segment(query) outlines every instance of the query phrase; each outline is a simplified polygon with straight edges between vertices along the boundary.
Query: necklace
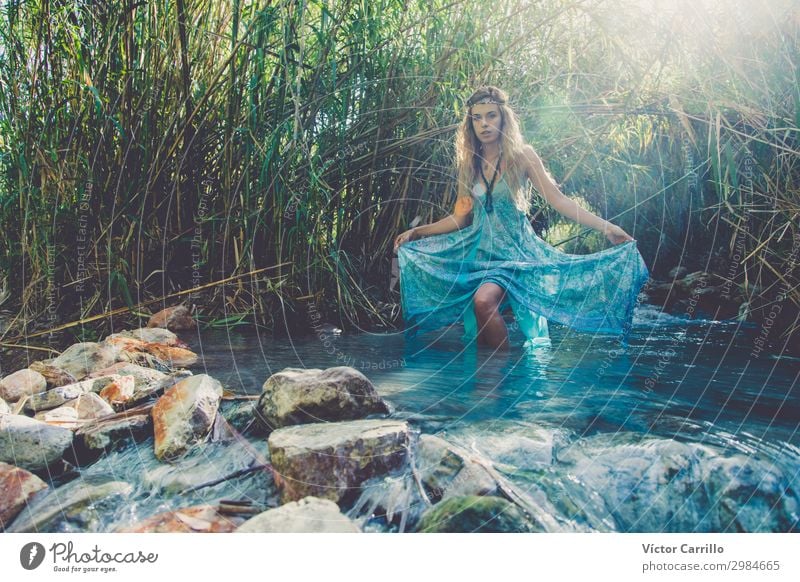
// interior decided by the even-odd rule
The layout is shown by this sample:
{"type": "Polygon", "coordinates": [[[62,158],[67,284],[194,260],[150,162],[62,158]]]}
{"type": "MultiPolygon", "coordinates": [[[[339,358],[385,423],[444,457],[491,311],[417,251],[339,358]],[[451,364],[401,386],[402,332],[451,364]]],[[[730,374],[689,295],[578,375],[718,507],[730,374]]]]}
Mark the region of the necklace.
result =
{"type": "Polygon", "coordinates": [[[501,150],[496,163],[495,170],[490,184],[486,178],[483,171],[483,164],[481,163],[480,169],[482,178],[486,187],[485,211],[490,214],[493,210],[492,197],[492,192],[499,169],[500,163],[502,156],[502,152],[501,150]]]}

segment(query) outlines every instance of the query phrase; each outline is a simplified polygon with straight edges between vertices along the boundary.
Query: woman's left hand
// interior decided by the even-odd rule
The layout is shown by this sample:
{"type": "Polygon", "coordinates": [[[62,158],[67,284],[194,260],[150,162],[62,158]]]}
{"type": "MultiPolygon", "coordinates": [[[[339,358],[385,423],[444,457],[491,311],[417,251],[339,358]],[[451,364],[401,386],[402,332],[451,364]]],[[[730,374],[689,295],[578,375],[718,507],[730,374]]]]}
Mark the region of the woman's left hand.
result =
{"type": "Polygon", "coordinates": [[[634,240],[633,238],[620,227],[610,223],[608,225],[604,232],[605,235],[611,243],[616,244],[614,245],[634,240]]]}

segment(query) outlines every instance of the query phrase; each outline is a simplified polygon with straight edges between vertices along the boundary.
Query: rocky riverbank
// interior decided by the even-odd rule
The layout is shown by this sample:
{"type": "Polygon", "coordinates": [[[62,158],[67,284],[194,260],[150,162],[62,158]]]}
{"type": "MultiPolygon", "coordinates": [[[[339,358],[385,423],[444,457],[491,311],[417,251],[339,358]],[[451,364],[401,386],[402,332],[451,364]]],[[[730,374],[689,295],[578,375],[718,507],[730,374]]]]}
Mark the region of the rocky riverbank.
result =
{"type": "MultiPolygon", "coordinates": [[[[225,391],[215,378],[188,370],[198,359],[174,333],[161,328],[144,328],[113,334],[103,341],[73,344],[56,358],[41,360],[0,379],[0,482],[4,484],[0,497],[0,525],[8,532],[57,531],[63,521],[84,521],[87,508],[114,504],[131,493],[132,485],[122,481],[77,484],[70,474],[125,446],[152,446],[155,457],[167,465],[216,438],[217,431],[241,436],[232,424],[244,425],[268,442],[270,459],[263,462],[279,492],[280,505],[255,512],[250,502],[226,500],[217,506],[194,506],[151,516],[118,531],[332,531],[355,532],[362,528],[339,509],[361,500],[365,484],[387,479],[412,480],[412,497],[426,507],[456,491],[463,496],[495,493],[495,501],[472,508],[470,514],[494,515],[512,501],[503,498],[503,488],[496,484],[487,486],[488,474],[472,482],[466,473],[481,471],[473,467],[464,472],[455,489],[446,484],[469,463],[436,437],[418,435],[405,421],[389,419],[391,410],[367,377],[353,368],[286,369],[267,378],[258,401],[247,402],[227,419],[219,411],[225,391]],[[413,458],[439,455],[437,463],[418,469],[413,458]]],[[[512,518],[488,519],[482,530],[536,531],[544,528],[521,509],[512,518]]],[[[434,531],[439,518],[427,518],[424,529],[434,531]]],[[[416,518],[402,528],[424,523],[416,518]]]]}

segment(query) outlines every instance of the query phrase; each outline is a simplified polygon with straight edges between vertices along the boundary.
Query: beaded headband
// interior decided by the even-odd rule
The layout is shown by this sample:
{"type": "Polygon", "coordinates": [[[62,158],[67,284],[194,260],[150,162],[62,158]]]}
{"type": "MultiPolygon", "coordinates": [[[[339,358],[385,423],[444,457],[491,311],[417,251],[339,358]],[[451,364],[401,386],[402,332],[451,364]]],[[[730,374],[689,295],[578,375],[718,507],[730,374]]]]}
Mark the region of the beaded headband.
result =
{"type": "Polygon", "coordinates": [[[467,102],[468,108],[478,104],[495,104],[499,105],[505,103],[505,101],[489,96],[481,98],[481,99],[471,103],[469,101],[467,102]]]}
{"type": "Polygon", "coordinates": [[[477,101],[471,105],[479,105],[483,103],[493,103],[496,105],[501,105],[506,102],[504,101],[499,101],[493,97],[485,97],[479,101],[477,101]]]}

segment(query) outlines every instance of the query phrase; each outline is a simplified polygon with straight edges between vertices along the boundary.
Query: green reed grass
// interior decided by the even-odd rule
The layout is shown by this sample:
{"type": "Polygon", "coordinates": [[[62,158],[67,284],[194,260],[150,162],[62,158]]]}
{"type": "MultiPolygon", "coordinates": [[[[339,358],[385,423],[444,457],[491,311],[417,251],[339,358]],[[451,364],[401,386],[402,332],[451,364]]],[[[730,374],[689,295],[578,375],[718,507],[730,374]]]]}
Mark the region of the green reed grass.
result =
{"type": "MultiPolygon", "coordinates": [[[[218,324],[245,318],[272,325],[287,312],[303,320],[309,300],[338,325],[386,325],[376,305],[399,300],[389,290],[392,239],[417,215],[432,221],[449,212],[455,199],[452,141],[466,95],[481,82],[502,86],[511,94],[527,135],[565,190],[633,234],[656,276],[681,262],[691,269],[728,271],[738,239],[744,240],[744,258],[735,267],[735,280],[752,291],[754,309],[774,301],[778,288],[788,287],[787,302],[800,305],[791,248],[798,234],[798,17],[791,1],[755,6],[745,0],[644,3],[632,0],[514,0],[498,3],[377,1],[171,1],[100,3],[84,1],[10,0],[0,9],[0,271],[6,276],[16,317],[3,337],[19,337],[62,323],[144,303],[205,284],[199,303],[205,318],[218,324]],[[235,276],[279,264],[269,278],[235,276]],[[54,301],[58,322],[46,318],[54,301]]],[[[607,243],[591,233],[561,246],[572,253],[597,250],[607,243]]],[[[554,243],[561,218],[538,205],[550,221],[554,243]]]]}

